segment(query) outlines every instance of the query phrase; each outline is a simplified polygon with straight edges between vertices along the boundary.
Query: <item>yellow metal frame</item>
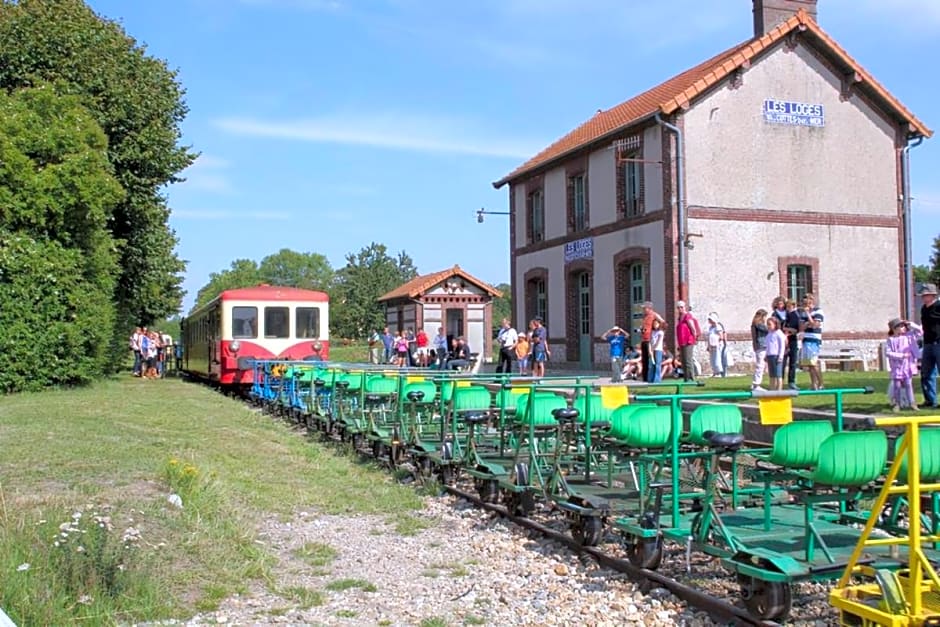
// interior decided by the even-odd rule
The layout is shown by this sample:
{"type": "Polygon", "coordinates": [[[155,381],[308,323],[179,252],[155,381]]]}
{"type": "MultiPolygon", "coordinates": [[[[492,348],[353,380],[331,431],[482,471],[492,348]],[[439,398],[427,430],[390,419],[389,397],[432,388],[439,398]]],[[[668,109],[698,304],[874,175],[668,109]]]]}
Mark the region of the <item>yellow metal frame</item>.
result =
{"type": "Polygon", "coordinates": [[[921,528],[921,494],[940,491],[940,483],[922,484],[920,480],[920,430],[923,425],[940,425],[940,416],[916,417],[876,418],[877,427],[904,427],[905,435],[886,476],[884,486],[871,509],[871,513],[841,578],[830,594],[830,602],[841,614],[855,617],[854,622],[841,624],[896,627],[923,626],[928,618],[936,619],[939,607],[926,608],[925,597],[929,593],[940,594],[940,578],[923,552],[923,543],[940,542],[940,536],[923,534],[921,528]],[[890,576],[894,592],[899,596],[900,608],[889,609],[882,584],[869,581],[877,575],[871,567],[857,564],[866,547],[907,545],[909,558],[907,570],[890,576]],[[885,538],[871,538],[871,533],[890,496],[906,494],[908,503],[909,535],[885,538]],[[907,457],[907,485],[896,484],[902,461],[907,457]],[[865,583],[850,585],[853,576],[865,578],[865,583]]]}

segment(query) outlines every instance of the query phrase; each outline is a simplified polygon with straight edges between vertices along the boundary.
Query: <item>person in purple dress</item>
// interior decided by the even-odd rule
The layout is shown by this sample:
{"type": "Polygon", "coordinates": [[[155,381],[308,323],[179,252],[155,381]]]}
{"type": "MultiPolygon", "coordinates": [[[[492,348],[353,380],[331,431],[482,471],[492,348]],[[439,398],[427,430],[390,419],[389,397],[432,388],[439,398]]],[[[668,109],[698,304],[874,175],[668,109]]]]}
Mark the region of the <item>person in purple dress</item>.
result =
{"type": "Polygon", "coordinates": [[[914,396],[912,381],[915,374],[918,354],[917,336],[922,332],[920,326],[899,318],[895,318],[889,322],[889,336],[887,340],[886,353],[888,360],[890,382],[889,383],[888,394],[892,407],[892,411],[897,412],[902,408],[918,409],[914,396]]]}

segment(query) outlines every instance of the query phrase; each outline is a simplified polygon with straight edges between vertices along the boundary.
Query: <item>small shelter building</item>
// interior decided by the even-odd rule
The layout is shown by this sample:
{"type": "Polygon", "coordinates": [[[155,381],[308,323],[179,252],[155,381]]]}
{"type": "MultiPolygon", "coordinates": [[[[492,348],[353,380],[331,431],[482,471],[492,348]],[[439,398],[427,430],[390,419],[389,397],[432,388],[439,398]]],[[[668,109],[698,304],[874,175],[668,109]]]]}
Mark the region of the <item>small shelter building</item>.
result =
{"type": "Polygon", "coordinates": [[[411,329],[416,331],[423,328],[430,338],[436,336],[439,328],[444,327],[450,345],[454,338],[464,336],[472,352],[477,352],[488,361],[493,351],[492,316],[493,299],[501,297],[503,293],[470,274],[455,264],[452,268],[429,274],[418,276],[395,289],[379,297],[378,301],[385,305],[386,324],[391,331],[411,329]]]}

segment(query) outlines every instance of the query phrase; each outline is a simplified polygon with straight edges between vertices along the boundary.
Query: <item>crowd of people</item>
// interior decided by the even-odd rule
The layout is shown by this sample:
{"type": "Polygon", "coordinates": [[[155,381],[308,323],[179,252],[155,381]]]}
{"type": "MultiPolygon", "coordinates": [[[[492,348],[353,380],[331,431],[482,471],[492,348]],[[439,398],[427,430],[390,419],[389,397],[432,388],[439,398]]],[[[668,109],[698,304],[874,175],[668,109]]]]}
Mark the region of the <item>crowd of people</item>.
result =
{"type": "Polygon", "coordinates": [[[459,336],[448,339],[443,327],[439,327],[437,335],[431,340],[423,328],[418,329],[417,334],[411,329],[400,330],[393,335],[386,326],[380,334],[375,328],[368,337],[369,361],[373,364],[387,364],[399,367],[413,367],[458,370],[465,370],[471,366],[473,355],[465,337],[459,336]]]}
{"type": "Polygon", "coordinates": [[[168,363],[172,358],[177,360],[176,368],[179,368],[179,360],[181,356],[179,353],[180,345],[174,344],[173,339],[169,334],[160,332],[146,327],[136,327],[129,339],[129,347],[134,357],[133,376],[150,379],[162,378],[166,373],[168,363]]]}

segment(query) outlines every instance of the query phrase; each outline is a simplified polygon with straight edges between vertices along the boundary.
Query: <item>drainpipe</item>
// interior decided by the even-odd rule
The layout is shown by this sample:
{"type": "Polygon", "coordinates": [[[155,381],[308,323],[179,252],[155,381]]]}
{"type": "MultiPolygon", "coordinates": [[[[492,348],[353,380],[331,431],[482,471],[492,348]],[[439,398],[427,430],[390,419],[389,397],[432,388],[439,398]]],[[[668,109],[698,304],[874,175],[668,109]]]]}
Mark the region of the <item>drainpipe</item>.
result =
{"type": "Polygon", "coordinates": [[[662,119],[658,111],[655,115],[655,122],[676,134],[676,196],[678,231],[678,253],[677,257],[679,280],[679,299],[688,301],[688,293],[686,259],[686,214],[684,202],[683,136],[682,129],[662,119]]]}
{"type": "Polygon", "coordinates": [[[906,319],[911,319],[913,314],[912,275],[913,270],[912,257],[912,227],[911,204],[910,159],[909,150],[918,146],[924,141],[924,136],[918,136],[913,142],[909,142],[902,150],[902,213],[904,257],[903,264],[903,278],[904,310],[906,319]]]}

